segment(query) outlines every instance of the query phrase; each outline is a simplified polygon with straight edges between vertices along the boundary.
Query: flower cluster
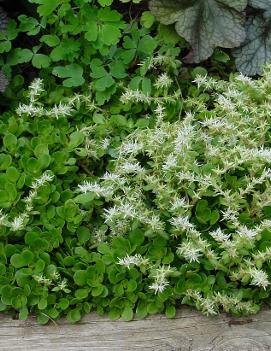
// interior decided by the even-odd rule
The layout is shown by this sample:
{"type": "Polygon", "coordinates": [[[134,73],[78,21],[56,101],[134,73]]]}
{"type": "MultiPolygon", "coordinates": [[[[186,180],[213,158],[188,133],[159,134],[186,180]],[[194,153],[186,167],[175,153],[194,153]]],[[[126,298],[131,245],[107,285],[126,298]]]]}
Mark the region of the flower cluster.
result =
{"type": "Polygon", "coordinates": [[[225,312],[231,312],[237,314],[253,314],[257,313],[259,309],[258,306],[249,301],[242,301],[240,297],[236,296],[230,296],[220,292],[216,292],[211,296],[207,297],[203,297],[199,291],[195,291],[188,289],[185,295],[184,301],[188,303],[191,301],[193,301],[198,309],[202,311],[207,316],[217,315],[221,306],[225,312]]]}
{"type": "Polygon", "coordinates": [[[169,277],[176,272],[176,268],[172,267],[169,265],[164,265],[160,266],[151,263],[149,259],[143,257],[139,254],[132,255],[134,256],[127,255],[124,257],[118,259],[118,264],[125,267],[129,269],[133,266],[138,266],[138,267],[142,266],[149,271],[149,276],[153,281],[149,287],[155,294],[162,292],[167,288],[165,287],[170,286],[169,277]]]}
{"type": "Polygon", "coordinates": [[[46,275],[46,276],[42,274],[35,274],[33,275],[33,279],[41,286],[46,287],[55,292],[61,291],[65,293],[69,293],[71,291],[68,287],[68,282],[66,278],[62,278],[59,272],[55,269],[53,269],[53,270],[46,275]]]}
{"type": "Polygon", "coordinates": [[[120,258],[119,257],[118,262],[119,265],[127,267],[129,270],[132,265],[140,266],[141,265],[148,265],[149,263],[148,259],[144,259],[140,254],[137,254],[133,256],[126,255],[124,258],[120,258]]]}
{"type": "Polygon", "coordinates": [[[45,117],[43,116],[59,119],[57,118],[70,116],[73,110],[73,102],[72,100],[67,103],[63,103],[61,102],[57,105],[55,105],[51,108],[45,108],[39,101],[40,97],[44,91],[43,82],[39,77],[30,84],[29,89],[29,100],[28,104],[24,104],[20,103],[16,111],[19,116],[26,115],[33,117],[34,116],[45,117]]]}
{"type": "Polygon", "coordinates": [[[3,214],[3,209],[0,209],[0,226],[4,226],[9,228],[12,231],[16,232],[20,230],[24,229],[28,221],[33,210],[33,204],[35,199],[37,198],[39,189],[45,184],[52,181],[54,178],[54,176],[48,172],[45,172],[30,185],[31,189],[27,197],[23,198],[22,200],[25,204],[25,211],[12,219],[9,219],[7,214],[3,214]]]}

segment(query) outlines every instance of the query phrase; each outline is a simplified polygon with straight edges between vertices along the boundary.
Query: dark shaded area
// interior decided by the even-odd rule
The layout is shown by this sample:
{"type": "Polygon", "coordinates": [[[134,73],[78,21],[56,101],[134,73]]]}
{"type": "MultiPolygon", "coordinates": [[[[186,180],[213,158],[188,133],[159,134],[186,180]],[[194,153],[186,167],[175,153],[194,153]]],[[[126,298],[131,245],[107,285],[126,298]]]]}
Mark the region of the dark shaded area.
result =
{"type": "Polygon", "coordinates": [[[5,10],[8,14],[10,18],[15,18],[19,15],[23,13],[31,14],[35,13],[35,6],[31,4],[30,4],[25,0],[0,0],[0,6],[5,9],[5,10]]]}
{"type": "Polygon", "coordinates": [[[138,4],[135,4],[131,2],[129,3],[116,2],[114,1],[111,7],[116,10],[122,14],[124,19],[128,22],[137,18],[140,17],[143,12],[148,10],[148,0],[144,0],[138,4]]]}

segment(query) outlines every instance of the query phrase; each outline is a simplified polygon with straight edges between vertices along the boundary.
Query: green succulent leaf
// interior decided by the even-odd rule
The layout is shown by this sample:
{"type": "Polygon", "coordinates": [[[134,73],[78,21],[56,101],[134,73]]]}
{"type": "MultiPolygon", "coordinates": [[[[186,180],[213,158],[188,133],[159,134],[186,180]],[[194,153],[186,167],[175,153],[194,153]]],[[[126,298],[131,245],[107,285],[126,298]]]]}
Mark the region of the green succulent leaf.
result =
{"type": "Polygon", "coordinates": [[[113,0],[98,0],[99,4],[102,6],[110,6],[112,4],[113,0]]]}
{"type": "Polygon", "coordinates": [[[29,0],[30,3],[34,3],[39,5],[37,10],[40,16],[48,16],[64,1],[60,0],[49,1],[47,0],[29,0]]]}
{"type": "Polygon", "coordinates": [[[153,15],[150,11],[144,11],[142,15],[140,21],[142,25],[146,28],[150,28],[153,24],[155,19],[153,15]]]}
{"type": "Polygon", "coordinates": [[[32,59],[32,63],[34,67],[39,68],[45,68],[49,66],[50,64],[50,58],[47,56],[43,54],[35,54],[32,59]]]}
{"type": "Polygon", "coordinates": [[[57,76],[61,78],[65,78],[63,82],[63,85],[67,87],[76,87],[82,85],[85,81],[83,77],[83,69],[80,65],[76,64],[70,64],[72,65],[67,65],[63,67],[61,66],[57,66],[54,68],[52,73],[57,76]]]}
{"type": "Polygon", "coordinates": [[[11,66],[19,64],[28,62],[32,59],[33,55],[32,51],[29,49],[16,48],[9,54],[8,58],[8,62],[11,66]]]}
{"type": "Polygon", "coordinates": [[[199,62],[210,57],[213,52],[214,48],[218,46],[228,48],[233,48],[238,46],[245,40],[245,31],[243,26],[244,16],[242,12],[247,7],[247,0],[224,0],[220,1],[216,0],[199,0],[190,2],[184,1],[166,0],[152,0],[150,3],[150,9],[160,22],[164,24],[171,24],[175,23],[175,27],[178,34],[186,39],[190,44],[192,49],[187,58],[187,62],[199,62]]]}
{"type": "Polygon", "coordinates": [[[40,29],[39,23],[37,19],[30,17],[25,16],[27,15],[20,15],[18,18],[20,22],[20,24],[18,30],[22,32],[27,32],[27,34],[31,36],[39,33],[40,29]]]}
{"type": "Polygon", "coordinates": [[[43,35],[40,40],[40,41],[45,43],[46,44],[51,47],[54,47],[60,44],[60,40],[58,36],[56,35],[43,35]]]}

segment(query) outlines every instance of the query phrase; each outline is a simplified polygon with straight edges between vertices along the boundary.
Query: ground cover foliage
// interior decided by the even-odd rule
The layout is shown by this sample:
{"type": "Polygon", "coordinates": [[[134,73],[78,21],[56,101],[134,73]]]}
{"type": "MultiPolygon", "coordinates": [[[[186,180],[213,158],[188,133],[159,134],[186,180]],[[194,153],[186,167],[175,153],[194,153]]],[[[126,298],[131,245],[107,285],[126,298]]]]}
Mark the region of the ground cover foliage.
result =
{"type": "MultiPolygon", "coordinates": [[[[72,1],[56,1],[51,5],[47,0],[43,1],[24,1],[23,3],[30,5],[37,4],[37,11],[32,10],[33,15],[25,15],[26,9],[22,8],[23,13],[19,13],[16,18],[12,18],[9,22],[1,21],[3,28],[0,34],[0,70],[11,82],[5,93],[9,106],[16,93],[16,97],[23,93],[24,80],[27,85],[38,75],[45,80],[55,101],[64,95],[69,94],[71,89],[84,89],[92,81],[97,103],[101,105],[109,101],[117,90],[118,82],[127,79],[142,59],[150,57],[161,43],[174,47],[185,55],[188,46],[183,39],[176,34],[174,28],[157,24],[154,17],[148,9],[147,2],[143,5],[129,4],[120,5],[121,1],[84,1],[80,0],[72,1]],[[58,84],[63,83],[62,89],[58,84]]],[[[218,49],[213,56],[214,64],[213,68],[221,71],[219,67],[230,60],[229,56],[218,49]]],[[[139,78],[133,83],[146,91],[150,89],[150,84],[148,80],[139,78]]],[[[4,83],[2,90],[6,87],[4,83]]]]}
{"type": "Polygon", "coordinates": [[[25,319],[32,313],[42,325],[63,315],[71,322],[76,322],[91,311],[117,319],[128,320],[162,312],[172,318],[183,303],[194,306],[208,316],[224,311],[236,315],[255,314],[264,303],[270,303],[271,216],[270,169],[271,156],[270,139],[270,95],[271,67],[267,66],[261,78],[255,80],[233,71],[233,59],[226,53],[218,49],[204,66],[185,66],[181,58],[188,53],[189,45],[175,33],[174,28],[157,23],[143,1],[80,0],[64,1],[33,0],[23,2],[29,10],[27,17],[23,12],[5,24],[0,41],[2,73],[11,80],[3,96],[0,130],[0,311],[25,319]]]}

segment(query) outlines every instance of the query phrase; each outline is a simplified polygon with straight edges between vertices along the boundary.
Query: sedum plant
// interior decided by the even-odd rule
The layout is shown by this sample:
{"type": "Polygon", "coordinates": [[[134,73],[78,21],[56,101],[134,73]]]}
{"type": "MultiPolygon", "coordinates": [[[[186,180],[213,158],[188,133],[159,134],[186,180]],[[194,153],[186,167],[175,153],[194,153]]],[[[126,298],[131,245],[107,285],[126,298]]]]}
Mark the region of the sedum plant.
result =
{"type": "MultiPolygon", "coordinates": [[[[143,233],[142,244],[136,250],[126,249],[116,262],[129,274],[129,269],[144,270],[149,290],[163,301],[166,297],[172,301],[193,305],[209,316],[223,311],[239,314],[257,313],[262,301],[270,300],[271,274],[270,268],[271,252],[271,195],[270,190],[271,168],[271,146],[269,129],[271,105],[270,96],[271,66],[265,69],[263,78],[257,81],[240,74],[232,78],[230,82],[219,81],[207,76],[198,76],[195,81],[201,91],[211,94],[212,98],[206,103],[200,96],[189,98],[184,101],[185,117],[172,123],[165,121],[166,112],[165,107],[171,100],[148,96],[136,91],[127,90],[122,97],[122,103],[154,104],[155,124],[146,130],[137,130],[127,137],[119,147],[118,156],[111,171],[104,174],[100,182],[85,181],[79,185],[78,191],[86,196],[91,193],[105,202],[102,217],[108,229],[105,235],[109,242],[121,241],[137,240],[138,232],[143,233]]],[[[165,91],[172,83],[168,76],[164,74],[157,78],[156,86],[165,91]]]]}
{"type": "MultiPolygon", "coordinates": [[[[127,250],[125,242],[113,241],[114,250],[102,242],[108,228],[101,215],[104,202],[90,194],[81,194],[75,191],[77,184],[85,179],[97,180],[99,176],[111,168],[110,161],[117,157],[117,148],[128,133],[137,128],[145,128],[154,120],[143,113],[143,106],[130,104],[125,105],[120,101],[102,108],[95,103],[95,94],[91,88],[83,94],[75,94],[55,104],[50,99],[41,80],[36,78],[31,84],[26,96],[19,104],[15,112],[10,111],[1,115],[0,132],[2,142],[0,148],[0,311],[12,313],[25,320],[29,314],[35,314],[39,322],[43,324],[65,315],[69,321],[75,322],[92,309],[101,314],[109,312],[112,319],[121,317],[125,320],[131,320],[136,303],[138,307],[138,316],[143,317],[148,313],[147,308],[151,311],[165,306],[153,304],[152,294],[140,295],[142,274],[131,269],[128,276],[116,262],[127,250]]],[[[142,82],[147,79],[157,99],[170,102],[167,108],[169,120],[179,104],[180,93],[169,87],[165,91],[156,86],[156,79],[152,72],[159,71],[166,65],[167,81],[174,80],[177,62],[173,56],[160,54],[150,58],[140,66],[141,75],[130,84],[137,94],[141,95],[142,82]]],[[[138,232],[136,241],[134,235],[128,246],[134,249],[142,243],[143,233],[138,232]]]]}

